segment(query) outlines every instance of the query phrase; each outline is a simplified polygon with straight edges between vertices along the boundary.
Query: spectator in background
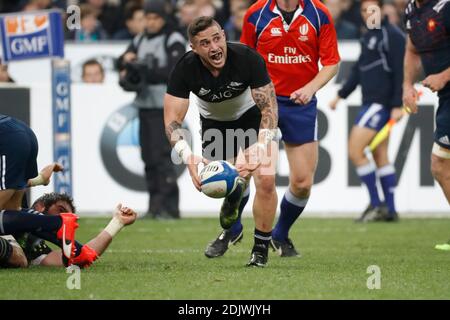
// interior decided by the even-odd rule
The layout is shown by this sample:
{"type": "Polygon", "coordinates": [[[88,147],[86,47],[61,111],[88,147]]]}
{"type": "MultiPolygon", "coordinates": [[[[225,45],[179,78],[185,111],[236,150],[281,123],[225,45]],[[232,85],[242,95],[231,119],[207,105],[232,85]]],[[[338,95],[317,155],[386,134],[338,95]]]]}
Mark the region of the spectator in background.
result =
{"type": "Polygon", "coordinates": [[[406,6],[409,1],[410,0],[386,0],[384,1],[383,10],[383,14],[388,17],[390,23],[395,25],[399,27],[406,32],[404,22],[403,24],[404,19],[404,15],[406,6]]]}
{"type": "Polygon", "coordinates": [[[82,81],[85,83],[103,83],[104,81],[104,76],[105,78],[103,66],[96,60],[92,59],[85,62],[82,67],[82,81]]]}
{"type": "Polygon", "coordinates": [[[68,38],[76,41],[77,42],[95,42],[101,40],[106,39],[106,35],[103,29],[101,24],[97,18],[98,16],[98,12],[95,8],[88,4],[81,4],[80,7],[81,15],[80,20],[81,28],[73,30],[68,33],[68,38]]]}
{"type": "Polygon", "coordinates": [[[5,13],[17,11],[21,6],[21,0],[10,0],[8,1],[0,1],[0,13],[5,13]]]}
{"type": "Polygon", "coordinates": [[[23,6],[22,11],[33,11],[49,9],[51,8],[52,0],[29,0],[28,3],[27,3],[23,6]]]}
{"type": "Polygon", "coordinates": [[[359,0],[341,0],[338,2],[340,2],[343,8],[342,19],[346,20],[347,21],[358,27],[360,34],[364,31],[364,23],[361,17],[360,12],[360,7],[361,1],[359,0]]]}
{"type": "Polygon", "coordinates": [[[401,19],[400,14],[397,9],[397,8],[393,2],[389,2],[385,1],[382,7],[382,10],[383,16],[387,17],[388,20],[390,24],[395,25],[403,29],[403,24],[401,19]]]}
{"type": "Polygon", "coordinates": [[[8,65],[2,63],[2,61],[0,58],[0,83],[6,83],[4,82],[10,83],[14,83],[14,81],[10,76],[8,72],[8,65]]]}
{"type": "Polygon", "coordinates": [[[85,2],[94,8],[98,13],[97,18],[101,25],[107,37],[110,38],[120,29],[124,27],[124,21],[122,12],[121,8],[117,5],[112,4],[106,0],[87,0],[83,2],[85,2]]]}
{"type": "Polygon", "coordinates": [[[126,4],[124,12],[125,24],[126,28],[124,28],[115,33],[112,39],[119,40],[130,40],[134,38],[138,34],[143,32],[145,28],[145,22],[144,11],[141,3],[132,1],[126,4]]]}
{"type": "Polygon", "coordinates": [[[359,30],[357,26],[350,22],[342,18],[342,14],[344,9],[344,7],[341,0],[324,0],[324,4],[327,6],[334,21],[337,36],[339,40],[358,39],[359,37],[359,30]]]}
{"type": "Polygon", "coordinates": [[[222,26],[226,23],[227,19],[223,12],[222,7],[223,9],[223,2],[219,0],[196,0],[196,2],[199,8],[199,16],[209,16],[214,17],[215,20],[222,26]]]}
{"type": "Polygon", "coordinates": [[[177,17],[178,15],[179,26],[180,30],[185,38],[187,39],[187,28],[190,23],[196,18],[199,17],[199,7],[196,2],[196,0],[181,0],[178,4],[178,12],[177,17]]]}
{"type": "Polygon", "coordinates": [[[234,41],[239,42],[241,36],[244,18],[245,14],[247,10],[250,6],[250,1],[240,0],[235,0],[230,3],[231,15],[227,23],[225,24],[224,29],[226,33],[227,39],[229,41],[234,41]]]}
{"type": "Polygon", "coordinates": [[[162,0],[147,0],[144,5],[146,25],[144,32],[136,36],[119,60],[120,78],[120,84],[125,90],[137,92],[133,105],[139,110],[139,139],[141,147],[141,155],[145,165],[145,171],[146,181],[150,198],[147,217],[160,218],[179,218],[179,192],[175,167],[171,159],[171,147],[165,135],[163,107],[163,99],[167,88],[166,84],[171,70],[181,56],[185,53],[186,43],[184,37],[167,22],[168,16],[166,9],[166,2],[162,0]]]}

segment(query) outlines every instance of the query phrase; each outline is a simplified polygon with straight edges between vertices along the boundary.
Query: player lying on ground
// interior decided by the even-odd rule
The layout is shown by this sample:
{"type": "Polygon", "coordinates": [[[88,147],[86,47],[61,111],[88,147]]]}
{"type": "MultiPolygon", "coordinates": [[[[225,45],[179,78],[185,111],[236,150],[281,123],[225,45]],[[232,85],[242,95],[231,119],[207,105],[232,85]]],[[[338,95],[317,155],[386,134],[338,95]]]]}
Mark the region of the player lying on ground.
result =
{"type": "MultiPolygon", "coordinates": [[[[0,114],[0,211],[0,231],[0,235],[10,234],[14,232],[28,232],[40,230],[44,238],[63,248],[63,253],[70,262],[74,252],[75,231],[78,226],[76,222],[78,217],[74,214],[66,213],[56,217],[43,217],[31,214],[20,209],[26,188],[41,185],[47,185],[53,172],[60,172],[63,168],[60,164],[54,163],[45,167],[38,175],[37,168],[38,141],[33,131],[23,122],[12,117],[0,114]]],[[[2,246],[2,253],[5,253],[6,246],[2,246]]]]}
{"type": "MultiPolygon", "coordinates": [[[[45,242],[34,233],[13,233],[15,234],[0,238],[0,265],[11,267],[26,267],[30,265],[53,266],[63,266],[66,264],[61,257],[61,250],[52,250],[45,242]]],[[[117,233],[125,226],[132,225],[135,221],[137,216],[135,211],[127,207],[123,207],[120,203],[114,211],[112,219],[103,231],[102,231],[94,238],[85,244],[75,243],[77,250],[72,263],[81,267],[86,267],[92,264],[108,247],[117,233]]],[[[72,198],[64,194],[53,193],[45,194],[35,201],[33,205],[34,215],[43,213],[45,216],[54,217],[64,213],[70,213],[75,212],[72,198]]]]}

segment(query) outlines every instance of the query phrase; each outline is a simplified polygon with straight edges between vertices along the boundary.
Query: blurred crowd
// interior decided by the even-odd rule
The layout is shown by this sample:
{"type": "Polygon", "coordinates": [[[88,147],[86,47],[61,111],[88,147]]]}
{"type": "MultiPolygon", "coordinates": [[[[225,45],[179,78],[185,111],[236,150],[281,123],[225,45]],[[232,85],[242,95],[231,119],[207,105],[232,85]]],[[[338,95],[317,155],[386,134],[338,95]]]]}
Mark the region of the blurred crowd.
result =
{"type": "MultiPolygon", "coordinates": [[[[0,13],[58,8],[62,9],[66,12],[67,7],[71,5],[78,5],[80,9],[80,29],[67,30],[66,39],[81,42],[89,42],[105,40],[130,40],[137,34],[143,31],[145,27],[143,4],[145,0],[16,0],[0,1],[0,13]]],[[[214,16],[224,28],[230,41],[239,41],[244,16],[247,9],[255,0],[166,0],[167,4],[166,9],[169,19],[173,25],[178,27],[184,34],[189,23],[195,18],[202,15],[214,16]]],[[[339,40],[359,39],[362,29],[364,25],[360,13],[360,0],[321,0],[329,9],[335,23],[339,40]]],[[[397,25],[403,29],[403,13],[408,0],[384,0],[382,11],[388,18],[390,22],[397,25]]]]}

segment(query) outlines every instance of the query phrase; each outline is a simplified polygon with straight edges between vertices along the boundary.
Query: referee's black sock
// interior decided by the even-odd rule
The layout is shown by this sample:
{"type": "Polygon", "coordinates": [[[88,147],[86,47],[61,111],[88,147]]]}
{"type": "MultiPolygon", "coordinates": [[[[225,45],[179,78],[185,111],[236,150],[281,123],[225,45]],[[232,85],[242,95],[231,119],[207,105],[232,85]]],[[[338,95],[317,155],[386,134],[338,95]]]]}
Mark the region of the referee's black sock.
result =
{"type": "Polygon", "coordinates": [[[48,216],[31,213],[29,209],[24,209],[20,211],[5,211],[7,210],[0,211],[0,235],[4,235],[13,234],[21,232],[45,231],[48,232],[57,232],[62,225],[62,221],[61,217],[57,216],[48,216]]]}

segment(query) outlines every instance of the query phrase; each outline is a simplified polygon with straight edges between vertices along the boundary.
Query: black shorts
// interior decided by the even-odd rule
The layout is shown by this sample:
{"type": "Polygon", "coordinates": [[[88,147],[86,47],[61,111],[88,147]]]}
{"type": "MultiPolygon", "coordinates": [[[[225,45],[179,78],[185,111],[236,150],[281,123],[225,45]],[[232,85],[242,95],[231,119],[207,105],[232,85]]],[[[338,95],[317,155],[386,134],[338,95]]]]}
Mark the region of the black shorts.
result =
{"type": "Polygon", "coordinates": [[[436,128],[434,136],[435,142],[445,149],[450,149],[450,98],[442,99],[442,97],[439,101],[439,106],[436,115],[436,128]]]}
{"type": "Polygon", "coordinates": [[[38,173],[37,166],[38,143],[35,134],[26,124],[19,120],[9,117],[0,119],[0,190],[11,189],[21,190],[25,188],[29,179],[36,177],[38,173]]]}
{"type": "Polygon", "coordinates": [[[258,107],[254,106],[244,113],[241,117],[236,120],[230,121],[218,121],[201,117],[201,129],[203,157],[210,160],[228,160],[236,158],[240,149],[244,150],[253,144],[257,142],[261,118],[261,113],[258,107]]]}

